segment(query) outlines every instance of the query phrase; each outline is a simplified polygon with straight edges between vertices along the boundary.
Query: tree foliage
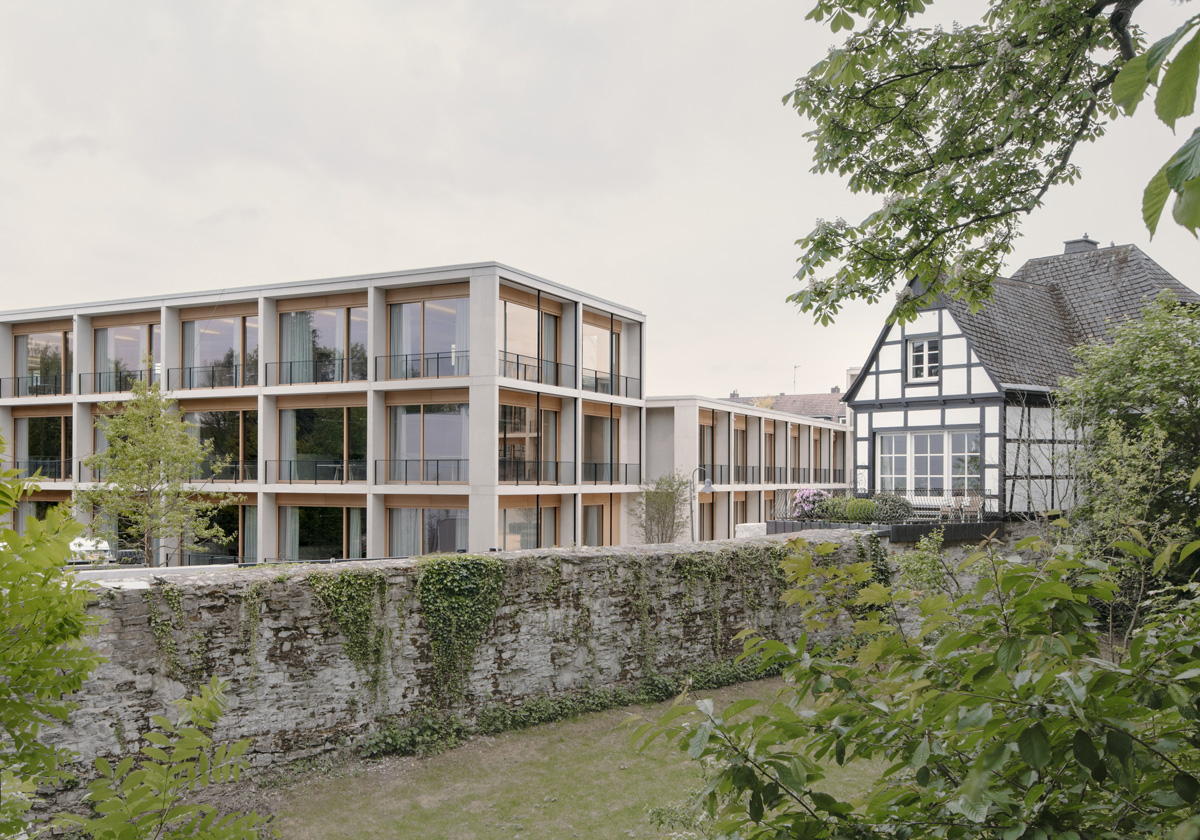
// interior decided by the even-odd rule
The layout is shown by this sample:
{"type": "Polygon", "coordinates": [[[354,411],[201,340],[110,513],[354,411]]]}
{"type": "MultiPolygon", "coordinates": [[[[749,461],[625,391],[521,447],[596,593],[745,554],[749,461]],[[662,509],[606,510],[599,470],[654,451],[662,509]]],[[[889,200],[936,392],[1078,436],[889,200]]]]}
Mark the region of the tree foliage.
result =
{"type": "Polygon", "coordinates": [[[201,441],[180,415],[176,402],[163,395],[158,383],[134,380],[132,398],[121,403],[103,403],[96,424],[107,441],[107,450],[85,458],[85,465],[99,476],[100,482],[97,487],[76,491],[77,503],[93,514],[93,531],[116,542],[120,534],[137,543],[147,566],[156,566],[159,543],[176,541],[181,550],[199,550],[199,543],[228,541],[229,537],[212,519],[221,507],[237,502],[237,495],[213,491],[194,481],[203,475],[217,472],[226,465],[213,457],[212,442],[201,441]]]}
{"type": "Polygon", "coordinates": [[[989,544],[965,561],[978,575],[945,568],[953,582],[924,590],[871,582],[869,564],[833,565],[831,547],[797,543],[785,569],[795,587],[789,595],[813,630],[827,629],[832,620],[852,629],[844,643],[816,649],[805,636],[792,645],[750,635],[745,650],[781,665],[788,683],[773,706],[743,700],[721,711],[702,699],[695,713],[683,704],[639,733],[646,741],[664,735],[714,771],[705,795],[711,836],[725,838],[965,838],[1012,840],[1164,838],[1200,836],[1200,823],[1190,822],[1200,802],[1200,585],[1188,584],[1157,595],[1155,609],[1124,645],[1113,645],[1100,629],[1096,605],[1113,597],[1103,566],[1036,536],[1019,543],[1014,554],[989,544]],[[821,784],[823,763],[857,766],[875,781],[862,801],[849,803],[821,784]]]}
{"type": "MultiPolygon", "coordinates": [[[[72,706],[66,698],[78,689],[101,659],[83,641],[94,621],[85,610],[92,596],[91,588],[66,568],[72,538],[82,530],[61,507],[54,507],[43,520],[27,519],[22,535],[6,528],[0,531],[0,836],[18,836],[38,786],[64,779],[68,752],[41,739],[45,727],[64,722],[72,706]]],[[[0,520],[6,520],[36,485],[11,471],[0,472],[0,520]]]]}
{"type": "MultiPolygon", "coordinates": [[[[784,100],[813,123],[814,171],[843,174],[852,192],[884,196],[882,206],[858,223],[822,220],[803,238],[798,277],[808,285],[789,298],[822,323],[829,323],[848,299],[878,300],[892,287],[919,276],[923,284],[918,293],[900,302],[895,315],[910,318],[920,305],[945,292],[978,307],[990,298],[993,278],[1012,249],[1022,218],[1039,206],[1050,189],[1081,177],[1073,156],[1079,146],[1099,139],[1121,106],[1131,112],[1150,86],[1157,85],[1156,114],[1170,125],[1193,112],[1200,55],[1200,15],[1141,54],[1142,39],[1132,20],[1140,0],[991,0],[981,22],[948,30],[923,24],[919,15],[933,5],[929,0],[817,0],[809,16],[849,35],[801,78],[784,100]]],[[[1174,218],[1194,231],[1200,224],[1200,135],[1190,138],[1147,188],[1145,216],[1152,231],[1170,194],[1175,193],[1174,218]]]]}
{"type": "Polygon", "coordinates": [[[127,756],[114,764],[103,758],[95,760],[97,779],[88,785],[88,802],[95,815],[62,814],[58,821],[93,840],[256,840],[274,835],[269,828],[269,820],[254,814],[223,813],[214,805],[192,801],[195,794],[209,785],[236,781],[244,767],[243,755],[250,745],[248,739],[229,744],[217,744],[211,733],[227,704],[224,685],[216,676],[194,696],[177,701],[180,713],[175,723],[160,715],[153,718],[156,729],[145,733],[140,757],[127,756]]]}
{"type": "Polygon", "coordinates": [[[632,511],[634,523],[641,532],[647,544],[673,543],[687,527],[694,489],[691,479],[679,473],[660,476],[652,485],[643,488],[641,493],[634,497],[632,511]]]}
{"type": "Polygon", "coordinates": [[[1068,421],[1083,431],[1073,468],[1081,484],[1082,505],[1075,517],[1095,541],[1107,547],[1130,525],[1139,529],[1148,542],[1160,544],[1181,538],[1180,531],[1191,527],[1200,499],[1187,485],[1190,468],[1200,460],[1200,309],[1180,304],[1167,292],[1146,307],[1141,317],[1113,327],[1111,342],[1080,346],[1077,375],[1063,382],[1058,397],[1068,421]]]}

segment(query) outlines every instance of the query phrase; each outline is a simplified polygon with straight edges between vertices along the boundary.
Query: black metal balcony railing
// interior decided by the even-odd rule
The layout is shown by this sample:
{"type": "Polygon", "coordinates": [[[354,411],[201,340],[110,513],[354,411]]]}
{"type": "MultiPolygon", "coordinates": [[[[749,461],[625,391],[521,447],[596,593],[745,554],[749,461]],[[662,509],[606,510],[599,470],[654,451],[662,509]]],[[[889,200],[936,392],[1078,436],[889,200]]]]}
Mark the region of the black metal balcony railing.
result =
{"type": "Polygon", "coordinates": [[[365,460],[321,459],[297,459],[293,460],[271,460],[266,462],[267,483],[342,483],[366,481],[367,464],[365,460]]]}
{"type": "Polygon", "coordinates": [[[641,464],[598,463],[586,462],[581,464],[582,472],[582,483],[591,484],[641,484],[641,464]]]}
{"type": "Polygon", "coordinates": [[[789,479],[789,483],[809,483],[810,479],[809,468],[795,466],[788,469],[789,479]]]}
{"type": "Polygon", "coordinates": [[[10,468],[16,470],[21,477],[68,481],[73,479],[73,461],[50,458],[33,458],[11,462],[10,468]]]}
{"type": "Polygon", "coordinates": [[[228,364],[230,365],[197,366],[168,369],[167,386],[169,390],[193,389],[250,386],[257,384],[258,374],[257,365],[228,364]]]}
{"type": "Polygon", "coordinates": [[[70,377],[58,374],[37,375],[0,378],[0,398],[54,395],[61,395],[69,393],[70,377]]]}
{"type": "Polygon", "coordinates": [[[575,387],[576,366],[535,357],[501,351],[499,355],[499,375],[525,381],[571,388],[575,387]]]}
{"type": "Polygon", "coordinates": [[[699,481],[711,480],[713,484],[729,484],[729,465],[700,464],[700,471],[697,476],[699,481]]]}
{"type": "Polygon", "coordinates": [[[466,483],[469,479],[468,459],[382,459],[375,461],[374,479],[376,483],[466,483]]]}
{"type": "Polygon", "coordinates": [[[458,376],[465,376],[469,374],[469,351],[452,351],[446,352],[377,356],[375,360],[375,376],[377,380],[428,378],[440,378],[458,376]]]}
{"type": "Polygon", "coordinates": [[[768,484],[783,484],[787,483],[788,468],[772,466],[765,466],[763,469],[763,483],[768,484]]]}
{"type": "Polygon", "coordinates": [[[520,484],[550,484],[569,485],[575,483],[575,466],[573,462],[565,461],[531,461],[501,458],[498,463],[499,471],[499,481],[520,484]]]}
{"type": "Polygon", "coordinates": [[[339,358],[269,362],[266,366],[267,385],[279,385],[363,381],[367,379],[367,360],[361,357],[339,358]]]}
{"type": "Polygon", "coordinates": [[[80,373],[80,393],[102,393],[125,392],[132,390],[133,383],[140,381],[153,382],[157,380],[157,372],[153,370],[113,370],[107,371],[80,373]]]}
{"type": "Polygon", "coordinates": [[[755,484],[759,482],[759,468],[756,466],[742,465],[734,465],[734,483],[748,483],[755,484]]]}
{"type": "Polygon", "coordinates": [[[193,477],[193,481],[242,482],[252,482],[258,480],[258,464],[256,460],[247,461],[231,461],[222,465],[218,468],[208,465],[199,469],[193,477]]]}
{"type": "Polygon", "coordinates": [[[640,379],[626,376],[583,368],[581,386],[583,390],[603,394],[608,394],[638,399],[642,396],[640,379]]]}

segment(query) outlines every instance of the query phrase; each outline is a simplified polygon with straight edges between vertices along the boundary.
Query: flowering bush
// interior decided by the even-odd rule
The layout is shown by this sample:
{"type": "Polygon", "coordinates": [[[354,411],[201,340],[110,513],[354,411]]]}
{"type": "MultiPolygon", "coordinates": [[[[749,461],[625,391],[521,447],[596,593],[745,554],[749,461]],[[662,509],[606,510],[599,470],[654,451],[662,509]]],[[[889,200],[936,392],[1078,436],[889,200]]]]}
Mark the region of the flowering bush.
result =
{"type": "Polygon", "coordinates": [[[794,493],[791,506],[791,517],[798,519],[809,519],[814,518],[817,507],[823,500],[829,498],[829,494],[823,490],[808,488],[801,488],[794,493]]]}

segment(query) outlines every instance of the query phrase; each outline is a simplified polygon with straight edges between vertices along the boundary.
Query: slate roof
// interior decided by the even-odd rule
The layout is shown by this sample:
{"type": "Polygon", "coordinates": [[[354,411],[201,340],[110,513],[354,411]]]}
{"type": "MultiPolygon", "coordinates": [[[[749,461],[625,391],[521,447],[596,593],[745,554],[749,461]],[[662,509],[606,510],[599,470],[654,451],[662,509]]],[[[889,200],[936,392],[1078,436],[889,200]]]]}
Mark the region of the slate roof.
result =
{"type": "Polygon", "coordinates": [[[847,407],[842,400],[844,395],[840,391],[810,394],[785,394],[731,398],[732,401],[740,402],[762,408],[771,409],[821,419],[840,420],[846,416],[847,407]]]}
{"type": "Polygon", "coordinates": [[[959,301],[948,299],[943,301],[973,345],[982,362],[1002,384],[1052,387],[1075,371],[1071,348],[1079,344],[1106,340],[1112,326],[1139,314],[1148,301],[1164,289],[1170,289],[1178,299],[1200,304],[1200,294],[1180,282],[1133,244],[1053,255],[1029,260],[1008,279],[997,278],[993,299],[975,314],[959,301]]]}

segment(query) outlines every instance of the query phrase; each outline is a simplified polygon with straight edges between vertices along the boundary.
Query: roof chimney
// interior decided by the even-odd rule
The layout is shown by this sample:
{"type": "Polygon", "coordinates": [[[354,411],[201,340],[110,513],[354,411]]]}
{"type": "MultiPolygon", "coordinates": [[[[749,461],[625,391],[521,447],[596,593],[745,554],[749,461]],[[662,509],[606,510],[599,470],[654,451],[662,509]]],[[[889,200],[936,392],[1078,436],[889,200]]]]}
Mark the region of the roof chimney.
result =
{"type": "Polygon", "coordinates": [[[731,391],[729,399],[738,399],[739,397],[739,393],[736,389],[731,391]]]}
{"type": "Polygon", "coordinates": [[[1095,250],[1098,246],[1098,242],[1089,238],[1085,231],[1082,238],[1064,241],[1064,254],[1071,254],[1095,250]]]}
{"type": "Polygon", "coordinates": [[[841,391],[840,387],[835,385],[831,389],[831,393],[833,394],[837,394],[841,393],[841,391]]]}

